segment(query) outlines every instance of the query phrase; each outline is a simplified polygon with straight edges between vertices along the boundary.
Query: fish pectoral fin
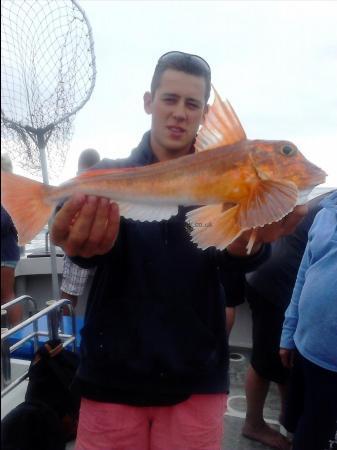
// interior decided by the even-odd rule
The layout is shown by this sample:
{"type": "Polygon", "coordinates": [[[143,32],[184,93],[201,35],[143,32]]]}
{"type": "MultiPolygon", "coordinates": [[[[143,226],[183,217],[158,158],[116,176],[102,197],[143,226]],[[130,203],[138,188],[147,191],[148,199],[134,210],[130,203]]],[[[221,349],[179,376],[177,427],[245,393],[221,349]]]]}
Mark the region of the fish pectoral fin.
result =
{"type": "Polygon", "coordinates": [[[281,180],[269,180],[261,180],[256,186],[247,200],[241,203],[239,222],[244,229],[260,227],[280,220],[290,212],[293,210],[297,202],[298,194],[297,186],[292,182],[281,180]]]}
{"type": "Polygon", "coordinates": [[[257,235],[257,231],[256,229],[252,229],[247,245],[246,244],[247,255],[251,255],[250,254],[254,244],[256,241],[257,235]]]}
{"type": "Polygon", "coordinates": [[[213,103],[206,114],[204,123],[201,129],[198,133],[196,140],[195,147],[198,152],[212,149],[217,147],[229,145],[246,139],[246,134],[237,116],[228,100],[223,101],[213,86],[214,95],[215,95],[213,103]]]}
{"type": "Polygon", "coordinates": [[[240,206],[238,205],[233,206],[228,209],[228,205],[219,204],[206,206],[196,209],[187,213],[187,221],[191,229],[190,233],[192,238],[192,242],[196,243],[199,248],[204,249],[213,246],[220,250],[223,250],[241,234],[243,230],[239,223],[239,216],[240,206]]]}
{"type": "Polygon", "coordinates": [[[157,204],[146,204],[136,203],[118,202],[119,207],[120,215],[128,219],[130,219],[144,222],[145,221],[156,221],[167,220],[178,213],[178,207],[173,205],[160,206],[157,204]]]}
{"type": "MultiPolygon", "coordinates": [[[[281,220],[287,214],[292,211],[295,206],[297,201],[298,191],[295,184],[284,180],[272,180],[261,180],[256,186],[249,198],[239,204],[223,203],[225,204],[209,205],[196,209],[187,213],[186,218],[191,230],[190,232],[193,242],[197,244],[199,248],[204,249],[213,246],[220,250],[224,249],[240,236],[243,231],[263,226],[267,224],[281,220]]],[[[256,234],[253,229],[251,236],[247,245],[247,252],[250,253],[256,239],[256,234]]]]}

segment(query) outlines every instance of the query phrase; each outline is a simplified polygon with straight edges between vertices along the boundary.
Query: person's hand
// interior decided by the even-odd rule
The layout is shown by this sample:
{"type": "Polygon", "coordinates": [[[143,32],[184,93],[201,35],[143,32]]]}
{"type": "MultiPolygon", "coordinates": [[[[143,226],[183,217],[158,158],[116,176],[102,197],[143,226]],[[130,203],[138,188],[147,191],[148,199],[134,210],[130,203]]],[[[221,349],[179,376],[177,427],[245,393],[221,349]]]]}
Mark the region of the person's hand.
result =
{"type": "Polygon", "coordinates": [[[289,369],[293,367],[295,352],[295,350],[293,349],[280,348],[279,353],[280,358],[283,365],[285,367],[289,369]]]}
{"type": "Polygon", "coordinates": [[[99,198],[94,196],[74,195],[67,200],[55,216],[51,231],[51,239],[54,244],[61,247],[68,256],[79,256],[87,258],[97,255],[101,255],[107,253],[113,246],[118,235],[120,219],[119,214],[118,205],[105,198],[99,198]]]}
{"type": "Polygon", "coordinates": [[[275,241],[281,237],[290,234],[294,232],[297,226],[307,213],[308,209],[307,205],[300,205],[295,207],[293,211],[279,221],[252,230],[248,230],[241,234],[242,235],[226,248],[232,254],[238,256],[243,256],[247,255],[247,244],[252,236],[254,239],[254,243],[250,252],[250,254],[257,253],[261,247],[263,243],[269,243],[275,241]]]}
{"type": "Polygon", "coordinates": [[[272,242],[283,236],[288,235],[294,232],[297,226],[309,211],[307,205],[300,205],[295,207],[293,211],[287,215],[281,220],[257,229],[256,241],[264,243],[272,242]]]}

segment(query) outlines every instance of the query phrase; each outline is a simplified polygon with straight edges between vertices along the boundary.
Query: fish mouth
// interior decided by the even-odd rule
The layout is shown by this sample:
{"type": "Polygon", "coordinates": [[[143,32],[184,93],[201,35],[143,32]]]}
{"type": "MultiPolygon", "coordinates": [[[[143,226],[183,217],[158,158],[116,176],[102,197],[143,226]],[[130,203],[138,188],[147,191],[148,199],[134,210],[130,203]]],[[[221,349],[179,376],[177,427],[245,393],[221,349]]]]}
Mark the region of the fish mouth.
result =
{"type": "Polygon", "coordinates": [[[326,182],[327,173],[320,169],[319,168],[319,173],[314,177],[310,179],[310,186],[314,187],[315,186],[319,185],[326,182]]]}
{"type": "Polygon", "coordinates": [[[311,164],[311,173],[309,173],[307,177],[304,178],[298,187],[298,196],[297,205],[302,205],[306,203],[309,199],[309,195],[315,187],[326,182],[327,173],[315,165],[311,164]]]}
{"type": "Polygon", "coordinates": [[[302,183],[304,189],[312,189],[316,186],[325,182],[328,175],[325,171],[316,166],[312,165],[311,168],[310,172],[303,176],[302,183]]]}

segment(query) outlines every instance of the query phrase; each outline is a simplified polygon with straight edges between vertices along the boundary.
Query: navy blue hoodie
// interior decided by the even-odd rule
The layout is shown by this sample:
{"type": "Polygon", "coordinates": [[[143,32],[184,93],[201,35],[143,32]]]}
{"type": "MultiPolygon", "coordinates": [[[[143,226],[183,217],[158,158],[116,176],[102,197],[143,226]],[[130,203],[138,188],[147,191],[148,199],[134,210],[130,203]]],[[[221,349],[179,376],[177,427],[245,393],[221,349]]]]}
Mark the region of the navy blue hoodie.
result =
{"type": "MultiPolygon", "coordinates": [[[[180,207],[178,215],[162,222],[143,222],[121,219],[120,232],[114,248],[105,255],[88,259],[74,258],[75,262],[83,267],[97,267],[87,306],[81,344],[81,360],[78,377],[83,395],[94,400],[143,405],[156,405],[173,404],[183,400],[193,393],[218,393],[227,391],[228,352],[225,325],[225,298],[220,279],[224,272],[229,276],[231,271],[252,270],[269,255],[269,246],[265,247],[258,255],[242,258],[231,257],[226,251],[219,252],[213,247],[203,251],[199,249],[191,241],[185,222],[186,208],[180,207]]],[[[150,135],[146,132],[139,146],[127,160],[102,160],[96,168],[140,166],[156,162],[150,147],[150,135]]]]}
{"type": "Polygon", "coordinates": [[[1,262],[18,262],[20,258],[20,250],[18,245],[18,241],[17,232],[15,227],[10,216],[1,204],[1,262]]]}

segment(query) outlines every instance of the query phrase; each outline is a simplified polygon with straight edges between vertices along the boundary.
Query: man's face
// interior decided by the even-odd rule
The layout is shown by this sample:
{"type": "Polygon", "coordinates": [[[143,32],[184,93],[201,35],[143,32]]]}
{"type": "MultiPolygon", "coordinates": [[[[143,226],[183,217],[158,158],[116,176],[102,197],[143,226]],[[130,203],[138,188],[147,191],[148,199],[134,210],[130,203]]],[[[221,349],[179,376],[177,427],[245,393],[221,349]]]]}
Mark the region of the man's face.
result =
{"type": "Polygon", "coordinates": [[[152,115],[151,138],[152,149],[160,161],[166,159],[182,156],[188,152],[195,137],[206,110],[205,94],[206,88],[206,80],[202,77],[196,76],[179,71],[168,69],[163,73],[158,87],[153,99],[148,91],[144,96],[144,107],[146,112],[152,115]]]}

